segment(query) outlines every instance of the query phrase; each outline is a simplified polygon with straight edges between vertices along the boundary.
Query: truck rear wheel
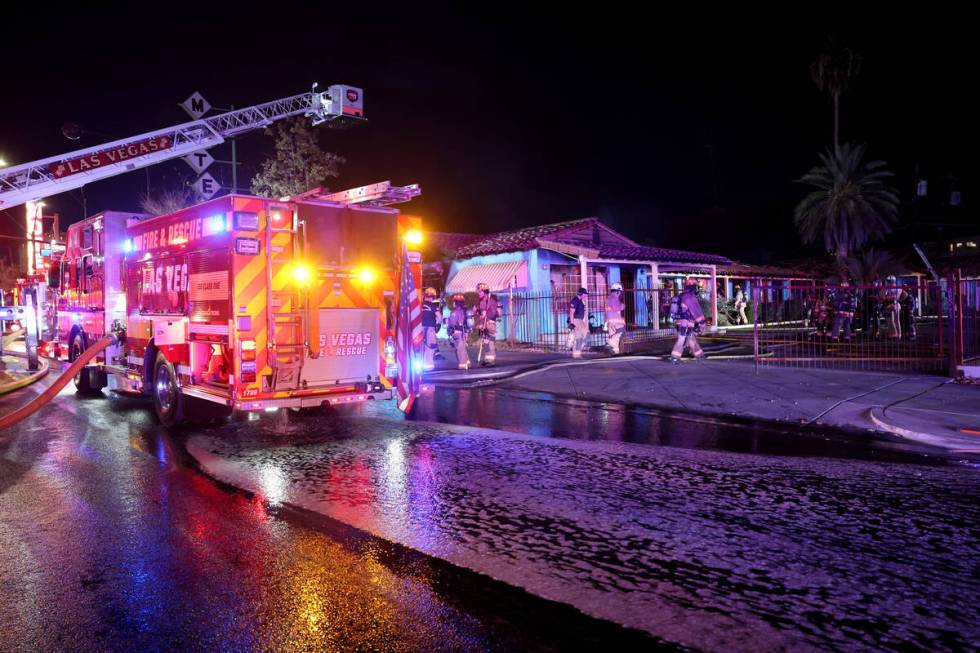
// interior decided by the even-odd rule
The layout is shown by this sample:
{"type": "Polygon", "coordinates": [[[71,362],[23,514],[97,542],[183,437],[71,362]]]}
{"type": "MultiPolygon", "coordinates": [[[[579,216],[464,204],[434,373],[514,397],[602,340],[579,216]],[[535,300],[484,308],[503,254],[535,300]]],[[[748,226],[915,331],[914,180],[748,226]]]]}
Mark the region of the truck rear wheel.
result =
{"type": "Polygon", "coordinates": [[[173,366],[162,353],[158,353],[154,367],[153,378],[153,383],[151,391],[156,415],[162,424],[169,427],[177,424],[183,420],[183,398],[180,392],[175,371],[173,366]]]}
{"type": "MultiPolygon", "coordinates": [[[[74,382],[77,392],[81,394],[98,394],[107,384],[105,374],[101,370],[97,370],[89,368],[83,368],[74,378],[74,382]]],[[[77,332],[72,338],[69,344],[69,362],[73,362],[85,352],[88,348],[87,338],[83,332],[77,332]]]]}

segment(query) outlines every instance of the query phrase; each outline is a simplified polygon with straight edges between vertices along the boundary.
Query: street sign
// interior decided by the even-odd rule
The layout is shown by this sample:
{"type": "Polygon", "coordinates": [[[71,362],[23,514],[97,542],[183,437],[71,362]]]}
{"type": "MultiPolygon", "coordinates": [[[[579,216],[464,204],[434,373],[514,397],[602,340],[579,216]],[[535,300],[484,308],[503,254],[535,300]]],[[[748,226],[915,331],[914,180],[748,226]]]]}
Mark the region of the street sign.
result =
{"type": "Polygon", "coordinates": [[[199,175],[215,161],[208,151],[204,150],[201,150],[190,153],[182,159],[199,175]]]}
{"type": "Polygon", "coordinates": [[[206,100],[199,92],[195,91],[192,95],[179,105],[195,120],[199,119],[211,109],[211,105],[206,100]]]}
{"type": "Polygon", "coordinates": [[[218,192],[221,188],[218,183],[209,173],[205,172],[191,186],[196,190],[199,195],[205,199],[209,199],[218,192]]]}

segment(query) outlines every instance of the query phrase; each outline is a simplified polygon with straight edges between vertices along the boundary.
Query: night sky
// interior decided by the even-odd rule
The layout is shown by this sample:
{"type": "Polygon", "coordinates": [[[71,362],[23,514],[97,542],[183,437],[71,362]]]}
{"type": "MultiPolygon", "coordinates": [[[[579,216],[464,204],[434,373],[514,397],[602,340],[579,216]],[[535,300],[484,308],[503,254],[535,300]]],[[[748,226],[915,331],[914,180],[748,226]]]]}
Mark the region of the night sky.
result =
{"type": "MultiPolygon", "coordinates": [[[[405,208],[437,230],[483,232],[596,215],[634,238],[647,243],[716,252],[762,263],[805,254],[792,224],[792,209],[805,190],[795,183],[832,139],[831,103],[810,81],[808,67],[831,32],[863,54],[863,69],[842,104],[842,139],[866,142],[873,157],[888,160],[904,199],[910,198],[916,164],[938,189],[941,178],[953,176],[970,216],[977,166],[966,154],[975,140],[975,105],[971,100],[976,52],[969,22],[956,15],[913,16],[902,24],[827,11],[843,25],[814,16],[715,14],[709,8],[687,15],[640,16],[625,10],[531,14],[518,7],[464,15],[451,10],[341,14],[324,9],[282,10],[242,3],[232,10],[201,3],[185,11],[174,5],[137,21],[130,10],[45,10],[35,16],[6,16],[4,100],[0,105],[0,155],[12,165],[101,142],[96,135],[71,144],[59,132],[66,119],[108,135],[129,136],[188,120],[177,104],[197,89],[215,106],[244,106],[342,82],[364,87],[369,123],[352,130],[323,130],[323,146],[349,158],[335,190],[390,178],[395,184],[421,183],[424,197],[405,208]]],[[[147,176],[139,171],[86,187],[88,213],[110,208],[135,210],[147,176]]],[[[273,145],[260,131],[239,141],[244,176],[250,175],[273,145]]],[[[152,168],[151,185],[174,185],[194,179],[190,167],[179,161],[152,168]]],[[[83,217],[79,192],[49,199],[67,223],[83,217]]],[[[211,173],[228,182],[228,166],[214,165],[211,173]]],[[[0,224],[12,229],[14,221],[0,211],[0,224]]],[[[227,159],[227,145],[212,152],[227,159]]]]}

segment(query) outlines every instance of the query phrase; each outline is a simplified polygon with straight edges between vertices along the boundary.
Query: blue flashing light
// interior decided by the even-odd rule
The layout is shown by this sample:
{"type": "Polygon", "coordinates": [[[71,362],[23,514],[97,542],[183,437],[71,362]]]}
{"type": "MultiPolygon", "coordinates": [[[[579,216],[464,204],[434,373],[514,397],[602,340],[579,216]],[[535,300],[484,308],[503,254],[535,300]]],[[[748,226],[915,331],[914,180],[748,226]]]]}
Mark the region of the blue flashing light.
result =
{"type": "Polygon", "coordinates": [[[126,239],[123,244],[123,252],[127,254],[131,253],[133,250],[133,243],[132,239],[126,239]]]}
{"type": "Polygon", "coordinates": [[[419,374],[423,372],[423,363],[420,359],[416,358],[412,362],[412,368],[414,372],[419,374]]]}
{"type": "Polygon", "coordinates": [[[213,234],[223,233],[227,228],[225,215],[216,215],[208,218],[209,227],[209,231],[213,234]]]}

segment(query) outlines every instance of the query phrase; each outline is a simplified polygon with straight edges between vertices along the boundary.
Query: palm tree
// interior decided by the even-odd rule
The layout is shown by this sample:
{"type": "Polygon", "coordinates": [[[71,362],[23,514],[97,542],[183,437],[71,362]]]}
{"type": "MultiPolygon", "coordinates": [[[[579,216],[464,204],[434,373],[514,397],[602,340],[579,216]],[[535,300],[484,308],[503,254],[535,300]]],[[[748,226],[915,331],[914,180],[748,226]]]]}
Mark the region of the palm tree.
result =
{"type": "Polygon", "coordinates": [[[882,238],[891,232],[897,220],[899,197],[886,181],[893,174],[885,169],[886,162],[880,161],[863,162],[866,146],[846,144],[820,155],[821,164],[808,172],[799,181],[816,189],[801,200],[795,210],[794,220],[804,242],[808,244],[821,240],[828,252],[835,253],[843,261],[851,251],[859,249],[870,240],[882,238]]]}
{"type": "Polygon", "coordinates": [[[825,45],[817,59],[811,65],[810,70],[811,78],[820,90],[829,93],[833,101],[834,117],[834,147],[839,146],[839,104],[841,95],[849,88],[851,80],[859,73],[862,57],[849,48],[839,45],[834,38],[830,38],[825,45]]]}
{"type": "Polygon", "coordinates": [[[882,280],[891,274],[897,274],[902,266],[899,262],[891,253],[887,251],[871,248],[858,255],[852,256],[842,261],[850,279],[858,285],[872,285],[876,279],[882,280]]]}

